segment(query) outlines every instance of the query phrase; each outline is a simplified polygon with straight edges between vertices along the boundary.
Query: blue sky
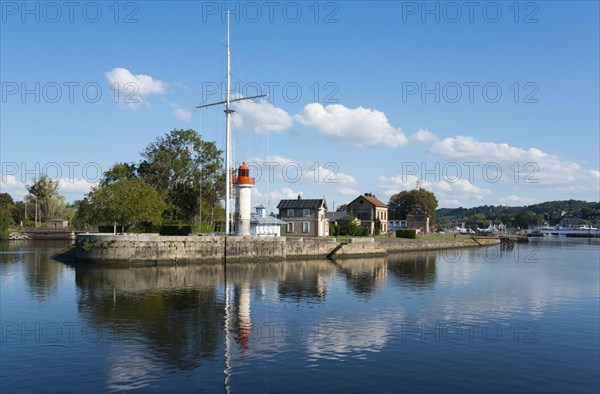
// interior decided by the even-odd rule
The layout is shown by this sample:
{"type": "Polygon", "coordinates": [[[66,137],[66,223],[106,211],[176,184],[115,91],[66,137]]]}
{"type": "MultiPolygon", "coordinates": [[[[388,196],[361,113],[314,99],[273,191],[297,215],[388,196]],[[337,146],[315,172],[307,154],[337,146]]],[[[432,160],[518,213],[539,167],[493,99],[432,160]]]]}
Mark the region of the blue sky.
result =
{"type": "Polygon", "coordinates": [[[254,202],[276,206],[279,199],[302,195],[306,198],[327,197],[330,207],[350,201],[360,193],[371,192],[385,202],[393,193],[414,188],[418,179],[437,196],[441,207],[489,205],[525,205],[550,200],[571,199],[600,200],[599,4],[595,1],[479,2],[368,2],[364,1],[314,2],[129,1],[117,2],[1,2],[0,42],[2,191],[20,200],[25,192],[24,184],[43,172],[61,181],[61,191],[69,201],[80,198],[115,161],[139,162],[139,152],[158,136],[177,128],[193,128],[223,148],[225,124],[222,108],[195,110],[200,103],[222,100],[224,93],[226,51],[220,43],[226,36],[225,9],[232,8],[231,40],[233,85],[238,95],[270,94],[266,101],[239,104],[234,121],[234,162],[252,162],[251,170],[260,177],[253,191],[254,202]]]}

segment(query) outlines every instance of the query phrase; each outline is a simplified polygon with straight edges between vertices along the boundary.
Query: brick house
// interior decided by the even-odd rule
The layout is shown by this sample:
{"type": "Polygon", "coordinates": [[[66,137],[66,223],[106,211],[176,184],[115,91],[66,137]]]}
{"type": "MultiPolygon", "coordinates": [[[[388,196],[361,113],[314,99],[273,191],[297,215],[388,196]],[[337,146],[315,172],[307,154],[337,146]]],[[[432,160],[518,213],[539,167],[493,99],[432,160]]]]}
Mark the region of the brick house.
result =
{"type": "Polygon", "coordinates": [[[370,193],[366,193],[358,197],[347,205],[347,210],[348,212],[352,211],[355,217],[361,221],[361,226],[368,229],[370,234],[374,234],[377,218],[381,223],[381,233],[384,234],[388,232],[388,206],[370,193]]]}
{"type": "Polygon", "coordinates": [[[300,194],[297,199],[285,200],[281,200],[277,206],[279,213],[278,217],[286,223],[281,229],[281,236],[293,236],[312,237],[329,236],[329,221],[326,216],[327,208],[327,204],[325,199],[302,199],[300,194]]]}

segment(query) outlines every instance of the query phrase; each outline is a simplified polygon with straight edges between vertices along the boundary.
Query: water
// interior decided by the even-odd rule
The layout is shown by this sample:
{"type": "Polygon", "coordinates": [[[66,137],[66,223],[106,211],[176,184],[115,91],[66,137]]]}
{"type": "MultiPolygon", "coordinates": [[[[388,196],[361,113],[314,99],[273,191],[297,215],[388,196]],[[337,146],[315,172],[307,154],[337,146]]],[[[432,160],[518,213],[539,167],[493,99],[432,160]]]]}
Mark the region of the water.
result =
{"type": "Polygon", "coordinates": [[[228,265],[226,275],[220,265],[170,266],[127,268],[86,265],[67,266],[48,257],[65,245],[60,243],[2,243],[0,251],[0,316],[1,320],[0,393],[58,392],[229,392],[240,393],[317,392],[530,393],[596,393],[600,391],[600,309],[600,239],[545,238],[503,253],[496,247],[337,262],[319,261],[228,265]]]}

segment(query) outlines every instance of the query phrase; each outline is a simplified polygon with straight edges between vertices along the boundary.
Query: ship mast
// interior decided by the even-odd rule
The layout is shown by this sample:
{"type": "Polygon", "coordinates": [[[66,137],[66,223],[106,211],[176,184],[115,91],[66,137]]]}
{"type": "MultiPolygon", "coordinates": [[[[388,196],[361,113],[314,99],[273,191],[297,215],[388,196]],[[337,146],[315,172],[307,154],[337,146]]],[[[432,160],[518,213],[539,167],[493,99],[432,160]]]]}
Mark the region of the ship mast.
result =
{"type": "Polygon", "coordinates": [[[230,49],[230,10],[227,10],[227,40],[226,44],[227,50],[227,79],[226,100],[219,102],[197,106],[196,108],[203,108],[223,104],[225,104],[226,124],[226,137],[225,160],[225,212],[225,235],[229,235],[230,231],[230,202],[231,180],[231,156],[230,152],[231,136],[231,127],[230,123],[231,114],[236,111],[230,108],[231,103],[233,102],[258,98],[267,96],[265,94],[235,99],[231,99],[231,94],[230,49]]]}

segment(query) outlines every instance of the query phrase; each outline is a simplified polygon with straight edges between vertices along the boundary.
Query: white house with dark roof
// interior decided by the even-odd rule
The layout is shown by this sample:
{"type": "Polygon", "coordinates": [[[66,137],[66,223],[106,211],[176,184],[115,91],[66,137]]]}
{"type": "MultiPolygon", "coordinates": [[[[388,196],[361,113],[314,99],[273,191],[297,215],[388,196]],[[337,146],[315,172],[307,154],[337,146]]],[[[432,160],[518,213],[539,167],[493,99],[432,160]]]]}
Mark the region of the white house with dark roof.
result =
{"type": "Polygon", "coordinates": [[[300,236],[304,237],[329,236],[329,221],[326,216],[327,210],[327,204],[325,198],[319,199],[303,199],[299,194],[297,199],[285,200],[281,200],[277,206],[279,213],[279,218],[286,223],[281,230],[283,236],[300,236]]]}
{"type": "Polygon", "coordinates": [[[251,214],[250,225],[250,235],[255,236],[280,236],[282,227],[287,223],[271,215],[266,215],[266,209],[263,205],[255,206],[256,213],[251,214]]]}

